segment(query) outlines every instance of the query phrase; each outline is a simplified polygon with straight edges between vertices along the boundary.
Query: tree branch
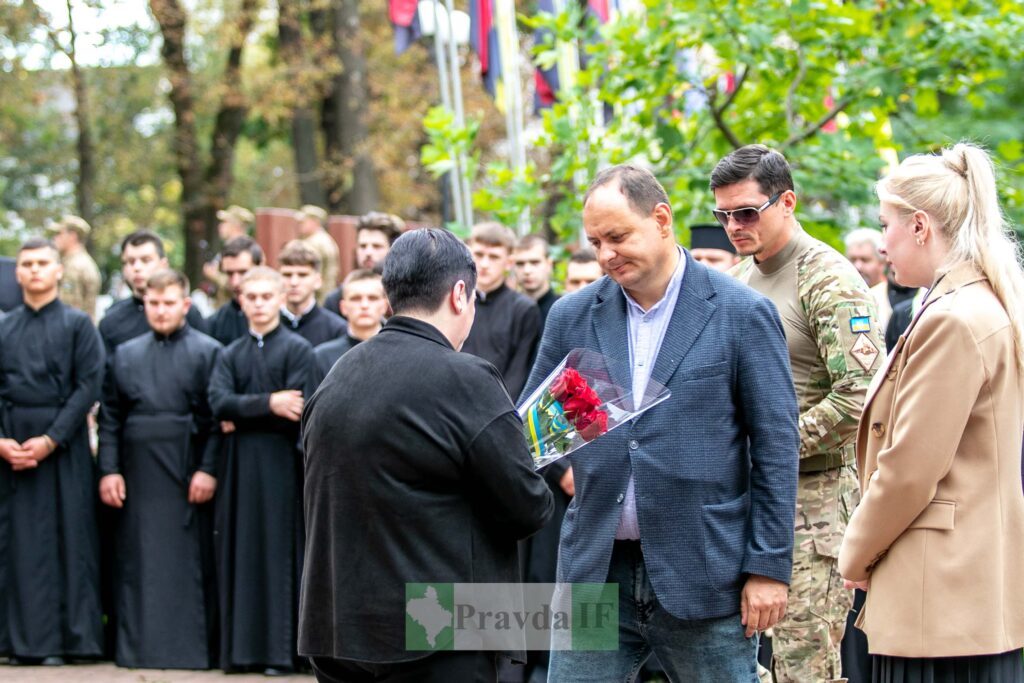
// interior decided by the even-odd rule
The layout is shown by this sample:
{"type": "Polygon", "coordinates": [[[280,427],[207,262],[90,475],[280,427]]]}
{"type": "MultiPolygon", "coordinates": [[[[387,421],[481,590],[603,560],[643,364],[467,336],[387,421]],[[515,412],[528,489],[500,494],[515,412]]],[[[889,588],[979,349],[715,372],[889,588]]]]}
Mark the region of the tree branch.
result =
{"type": "Polygon", "coordinates": [[[715,123],[718,128],[726,138],[731,145],[736,149],[742,147],[743,145],[729,126],[725,123],[720,110],[713,106],[712,105],[711,110],[712,117],[715,123]]]}
{"type": "Polygon", "coordinates": [[[241,85],[241,58],[245,43],[252,28],[257,7],[257,0],[243,0],[237,21],[232,34],[226,67],[221,79],[223,91],[220,105],[216,115],[211,147],[211,159],[205,174],[208,201],[213,211],[224,207],[233,181],[232,167],[235,147],[247,114],[247,105],[241,85]]]}
{"type": "Polygon", "coordinates": [[[750,70],[748,65],[744,64],[741,71],[735,80],[733,89],[731,93],[729,93],[727,98],[718,111],[719,114],[724,113],[732,104],[746,80],[750,70]]]}
{"type": "Polygon", "coordinates": [[[784,150],[803,142],[812,137],[839,114],[855,100],[856,96],[850,95],[845,98],[841,101],[822,117],[817,121],[798,134],[792,136],[780,146],[784,150]]]}
{"type": "Polygon", "coordinates": [[[796,127],[796,122],[794,102],[796,92],[804,79],[807,71],[807,64],[803,52],[802,46],[797,44],[798,73],[791,83],[786,95],[786,119],[789,130],[794,130],[796,127]]]}

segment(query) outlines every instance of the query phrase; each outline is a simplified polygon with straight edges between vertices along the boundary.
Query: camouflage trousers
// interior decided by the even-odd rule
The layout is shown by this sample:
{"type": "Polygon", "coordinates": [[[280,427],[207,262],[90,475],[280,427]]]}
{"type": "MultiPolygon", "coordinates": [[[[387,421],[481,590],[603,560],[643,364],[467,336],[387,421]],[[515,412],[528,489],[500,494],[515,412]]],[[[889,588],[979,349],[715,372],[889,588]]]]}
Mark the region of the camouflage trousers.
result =
{"type": "Polygon", "coordinates": [[[840,645],[844,634],[847,616],[852,604],[852,591],[844,590],[838,570],[837,559],[843,535],[859,496],[855,467],[848,465],[841,468],[799,475],[795,529],[793,569],[786,615],[773,629],[773,670],[777,683],[803,683],[841,680],[840,645]]]}

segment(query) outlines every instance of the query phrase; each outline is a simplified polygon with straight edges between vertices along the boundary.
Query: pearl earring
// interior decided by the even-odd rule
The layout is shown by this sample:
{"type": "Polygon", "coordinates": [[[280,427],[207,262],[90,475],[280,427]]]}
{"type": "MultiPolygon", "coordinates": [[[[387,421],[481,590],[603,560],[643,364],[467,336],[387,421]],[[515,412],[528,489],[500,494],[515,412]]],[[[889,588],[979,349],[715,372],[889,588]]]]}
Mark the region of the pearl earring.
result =
{"type": "Polygon", "coordinates": [[[916,244],[919,246],[923,246],[924,245],[924,241],[920,238],[917,238],[916,240],[916,244]]]}

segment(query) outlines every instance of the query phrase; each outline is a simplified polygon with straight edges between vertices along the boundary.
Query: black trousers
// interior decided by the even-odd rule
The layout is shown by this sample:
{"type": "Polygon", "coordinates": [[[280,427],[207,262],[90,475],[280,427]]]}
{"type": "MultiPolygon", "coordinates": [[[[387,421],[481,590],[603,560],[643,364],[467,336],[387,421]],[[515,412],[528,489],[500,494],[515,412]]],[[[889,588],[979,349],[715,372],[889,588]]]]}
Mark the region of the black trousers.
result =
{"type": "Polygon", "coordinates": [[[438,652],[414,661],[394,663],[373,663],[318,657],[310,658],[318,683],[451,683],[495,683],[497,679],[497,655],[493,652],[480,652],[459,651],[455,652],[438,652]]]}

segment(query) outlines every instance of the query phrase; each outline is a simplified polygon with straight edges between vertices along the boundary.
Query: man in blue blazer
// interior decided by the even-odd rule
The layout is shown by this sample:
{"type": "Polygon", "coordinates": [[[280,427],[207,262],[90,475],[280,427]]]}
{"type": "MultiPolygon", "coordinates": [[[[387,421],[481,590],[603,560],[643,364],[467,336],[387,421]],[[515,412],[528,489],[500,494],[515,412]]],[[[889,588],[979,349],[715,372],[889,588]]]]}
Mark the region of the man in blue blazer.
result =
{"type": "Polygon", "coordinates": [[[619,647],[617,651],[552,651],[549,681],[629,681],[653,651],[673,681],[756,683],[756,633],[772,626],[785,612],[791,567],[798,460],[797,406],[782,326],[772,302],[745,286],[696,262],[675,242],[672,213],[666,192],[650,172],[633,166],[617,166],[599,173],[584,197],[583,226],[607,276],[558,302],[552,307],[524,396],[529,394],[573,348],[589,348],[611,359],[613,379],[643,397],[649,380],[669,387],[672,398],[571,456],[576,492],[562,525],[558,570],[559,583],[606,582],[619,584],[619,647]]]}

